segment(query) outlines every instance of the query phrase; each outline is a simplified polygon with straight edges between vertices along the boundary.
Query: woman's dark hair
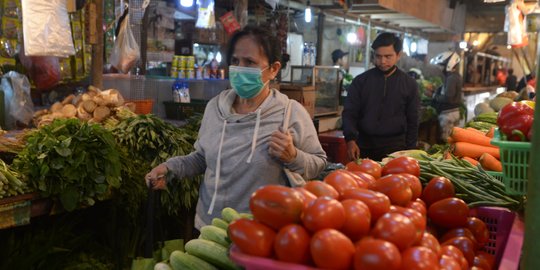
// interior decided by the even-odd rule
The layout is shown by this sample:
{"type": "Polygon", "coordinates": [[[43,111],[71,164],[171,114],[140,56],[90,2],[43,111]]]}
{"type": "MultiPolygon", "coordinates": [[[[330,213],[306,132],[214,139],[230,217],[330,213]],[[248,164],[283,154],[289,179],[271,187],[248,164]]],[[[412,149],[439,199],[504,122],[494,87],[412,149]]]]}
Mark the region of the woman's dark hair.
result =
{"type": "Polygon", "coordinates": [[[371,47],[374,51],[380,47],[384,47],[392,45],[396,53],[397,53],[401,52],[402,48],[402,42],[400,38],[394,34],[388,32],[384,32],[379,34],[373,42],[371,46],[371,47]]]}
{"type": "Polygon", "coordinates": [[[231,39],[227,51],[227,61],[228,65],[231,65],[231,61],[235,46],[239,39],[248,36],[253,38],[258,45],[262,48],[264,53],[267,57],[269,61],[269,65],[277,61],[281,62],[281,44],[273,33],[268,30],[270,29],[258,26],[247,26],[234,34],[231,39]]]}

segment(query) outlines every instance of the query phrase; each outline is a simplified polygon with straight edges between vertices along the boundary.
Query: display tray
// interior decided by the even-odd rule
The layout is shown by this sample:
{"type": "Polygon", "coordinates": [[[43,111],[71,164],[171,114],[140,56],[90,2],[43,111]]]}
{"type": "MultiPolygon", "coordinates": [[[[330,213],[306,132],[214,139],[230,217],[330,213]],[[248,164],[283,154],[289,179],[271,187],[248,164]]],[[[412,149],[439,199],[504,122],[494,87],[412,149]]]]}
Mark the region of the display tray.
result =
{"type": "MultiPolygon", "coordinates": [[[[503,269],[510,270],[519,268],[519,263],[523,241],[524,229],[524,224],[517,214],[504,208],[494,207],[477,207],[470,210],[470,215],[478,218],[485,222],[490,232],[490,237],[488,243],[481,249],[495,256],[495,265],[494,269],[503,269]]],[[[252,256],[242,253],[239,248],[233,244],[230,250],[230,257],[232,261],[248,270],[314,270],[319,269],[308,266],[282,262],[272,259],[252,256]]]]}

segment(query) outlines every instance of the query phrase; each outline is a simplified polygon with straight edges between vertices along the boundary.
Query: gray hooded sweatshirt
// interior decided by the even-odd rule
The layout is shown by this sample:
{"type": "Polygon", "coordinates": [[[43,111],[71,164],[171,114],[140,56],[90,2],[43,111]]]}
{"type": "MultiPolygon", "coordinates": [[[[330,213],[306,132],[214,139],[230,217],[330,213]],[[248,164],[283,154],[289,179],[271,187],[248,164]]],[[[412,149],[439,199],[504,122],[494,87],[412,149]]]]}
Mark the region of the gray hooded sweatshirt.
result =
{"type": "Polygon", "coordinates": [[[227,90],[210,100],[205,110],[195,147],[195,151],[187,155],[170,158],[165,164],[174,177],[187,177],[204,173],[204,180],[200,187],[195,220],[195,227],[199,229],[205,225],[211,224],[212,217],[220,217],[222,208],[231,207],[241,212],[249,212],[249,202],[251,194],[261,186],[273,184],[278,185],[295,186],[302,185],[306,182],[290,182],[284,172],[285,168],[301,175],[305,179],[313,179],[326,167],[326,155],[319,141],[315,128],[309,115],[302,105],[276,90],[271,88],[271,92],[255,112],[244,114],[233,113],[232,106],[237,94],[232,90],[227,90]],[[293,142],[297,150],[297,156],[295,160],[285,164],[268,153],[271,134],[283,126],[286,107],[291,101],[291,111],[288,129],[293,138],[293,142]]]}

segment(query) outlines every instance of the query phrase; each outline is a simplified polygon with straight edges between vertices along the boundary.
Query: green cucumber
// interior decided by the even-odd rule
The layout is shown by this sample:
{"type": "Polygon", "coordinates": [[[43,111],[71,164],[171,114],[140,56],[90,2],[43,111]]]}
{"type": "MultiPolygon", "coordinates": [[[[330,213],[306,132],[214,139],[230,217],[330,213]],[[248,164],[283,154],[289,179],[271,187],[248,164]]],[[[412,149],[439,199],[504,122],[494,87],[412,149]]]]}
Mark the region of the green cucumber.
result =
{"type": "Polygon", "coordinates": [[[213,218],[212,221],[212,225],[220,228],[226,230],[228,230],[228,226],[229,224],[227,222],[220,218],[213,218]]]}
{"type": "Polygon", "coordinates": [[[195,256],[185,253],[181,251],[173,251],[169,259],[169,262],[173,270],[218,270],[218,268],[211,264],[195,256]]]}
{"type": "Polygon", "coordinates": [[[207,225],[200,228],[201,235],[201,239],[209,240],[219,244],[227,248],[231,245],[228,239],[227,232],[223,229],[216,226],[211,225],[207,225]]]}
{"type": "Polygon", "coordinates": [[[195,256],[218,267],[219,269],[232,270],[237,270],[242,269],[237,266],[229,259],[228,254],[228,248],[222,246],[214,242],[208,240],[202,239],[193,239],[186,243],[185,248],[187,253],[195,256]]]}
{"type": "Polygon", "coordinates": [[[228,223],[230,223],[233,221],[241,218],[239,213],[234,209],[229,207],[225,207],[227,208],[223,208],[221,213],[223,220],[224,220],[228,223]]]}
{"type": "Polygon", "coordinates": [[[252,220],[254,219],[253,214],[249,213],[241,213],[239,214],[241,218],[244,218],[252,220]]]}

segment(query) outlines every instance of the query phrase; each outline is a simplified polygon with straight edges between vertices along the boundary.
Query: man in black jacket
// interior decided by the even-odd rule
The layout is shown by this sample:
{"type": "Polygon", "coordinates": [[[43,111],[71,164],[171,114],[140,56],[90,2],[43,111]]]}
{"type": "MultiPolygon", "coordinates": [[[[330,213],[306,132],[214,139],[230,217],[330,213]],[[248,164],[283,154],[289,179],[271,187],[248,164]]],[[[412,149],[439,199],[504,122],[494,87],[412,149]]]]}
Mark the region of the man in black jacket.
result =
{"type": "Polygon", "coordinates": [[[401,56],[402,44],[400,38],[391,33],[380,33],[372,44],[375,67],[357,76],[348,89],[348,95],[345,101],[343,115],[343,128],[348,150],[348,155],[351,160],[355,160],[359,158],[369,158],[375,160],[380,160],[389,154],[396,151],[416,148],[418,133],[420,98],[416,81],[395,66],[401,56]]]}

